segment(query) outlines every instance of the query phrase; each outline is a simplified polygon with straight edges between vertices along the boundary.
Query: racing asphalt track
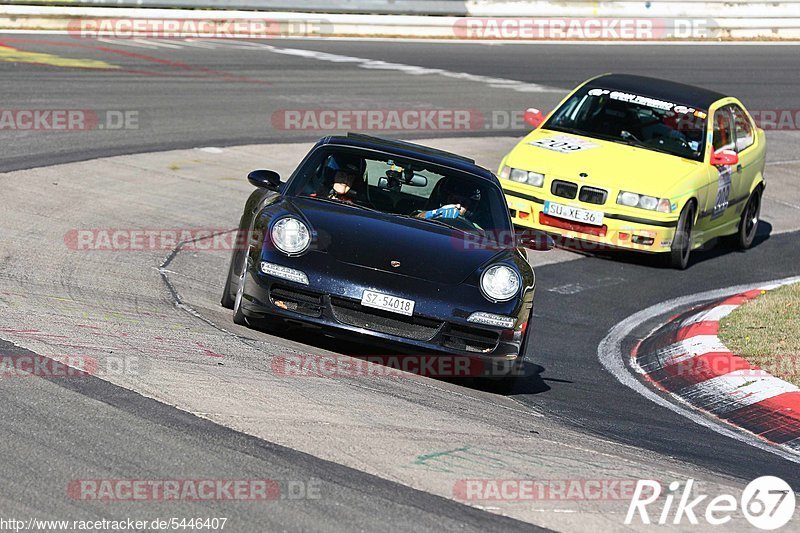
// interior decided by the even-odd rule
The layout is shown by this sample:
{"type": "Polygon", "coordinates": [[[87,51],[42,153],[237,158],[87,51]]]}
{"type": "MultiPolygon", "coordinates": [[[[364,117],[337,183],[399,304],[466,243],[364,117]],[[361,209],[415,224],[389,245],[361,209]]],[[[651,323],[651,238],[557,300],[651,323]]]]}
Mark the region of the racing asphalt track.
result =
{"type": "MultiPolygon", "coordinates": [[[[149,358],[148,372],[133,377],[2,380],[4,453],[0,471],[0,510],[7,515],[66,518],[190,515],[229,516],[234,530],[287,529],[448,529],[501,530],[531,526],[456,503],[451,498],[453,480],[472,478],[600,479],[651,476],[661,479],[696,478],[713,486],[739,487],[759,475],[775,474],[800,488],[800,470],[793,462],[708,430],[633,393],[604,371],[597,359],[597,345],[614,325],[639,310],[678,296],[799,274],[800,249],[796,232],[771,233],[770,223],[763,223],[758,246],[746,253],[730,253],[721,247],[697,254],[688,272],[674,272],[628,256],[592,257],[537,268],[535,351],[528,358],[543,370],[506,398],[451,383],[357,381],[342,383],[278,380],[264,374],[264,355],[319,350],[359,353],[355,346],[315,340],[314,347],[234,327],[216,302],[227,258],[224,254],[178,254],[166,273],[184,302],[214,325],[245,338],[245,342],[176,308],[156,269],[167,254],[69,254],[62,241],[65,229],[80,227],[230,227],[249,188],[238,165],[284,157],[288,150],[228,152],[227,159],[193,169],[182,154],[152,159],[109,160],[100,174],[90,163],[4,175],[0,280],[4,320],[0,336],[49,354],[65,348],[20,330],[73,336],[80,325],[100,324],[131,339],[93,342],[149,358]],[[66,483],[79,478],[246,478],[323,481],[323,499],[256,506],[249,502],[100,504],[66,498],[66,483]],[[224,368],[175,345],[197,343],[224,357],[224,368]],[[456,449],[472,449],[448,463],[431,466],[420,459],[456,449]],[[154,349],[154,332],[179,339],[166,355],[154,349]],[[167,175],[174,159],[179,177],[167,175]],[[479,456],[480,468],[466,467],[479,456]]],[[[733,92],[752,109],[795,109],[800,56],[794,46],[634,46],[506,45],[276,41],[268,52],[248,45],[199,47],[81,41],[66,37],[12,34],[0,37],[1,44],[29,51],[103,60],[122,67],[119,71],[84,70],[0,61],[4,108],[82,108],[138,111],[139,130],[120,131],[0,133],[0,170],[9,171],[112,155],[168,149],[298,141],[287,153],[301,153],[319,133],[274,131],[268,118],[276,108],[400,108],[420,105],[489,111],[552,106],[572,85],[593,74],[612,70],[663,76],[733,92]],[[342,55],[520,81],[538,86],[511,85],[452,76],[410,74],[392,67],[340,59],[342,55]],[[303,49],[337,54],[337,62],[300,55],[303,49]]],[[[489,510],[557,529],[595,529],[601,519],[608,528],[621,527],[625,504],[554,504],[492,505],[489,510]]],[[[777,163],[796,160],[797,131],[770,134],[770,160],[777,163]]],[[[510,146],[514,139],[489,139],[509,132],[488,131],[470,145],[475,151],[510,146]]],[[[799,209],[776,204],[781,227],[798,227],[799,209]]],[[[19,353],[21,349],[4,343],[1,353],[19,353]]],[[[636,331],[643,336],[658,319],[636,331]]]]}

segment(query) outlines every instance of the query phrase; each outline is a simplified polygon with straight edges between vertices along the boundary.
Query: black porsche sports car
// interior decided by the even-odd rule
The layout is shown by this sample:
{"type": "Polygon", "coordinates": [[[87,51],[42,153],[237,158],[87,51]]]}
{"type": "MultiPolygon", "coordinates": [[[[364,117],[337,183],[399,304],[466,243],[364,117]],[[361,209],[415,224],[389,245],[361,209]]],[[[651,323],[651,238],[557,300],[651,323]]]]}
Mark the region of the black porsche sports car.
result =
{"type": "Polygon", "coordinates": [[[498,177],[465,157],[406,142],[352,134],[324,138],[316,144],[284,184],[274,171],[255,170],[247,178],[257,189],[248,197],[239,226],[239,246],[233,253],[221,303],[234,311],[234,323],[263,328],[285,323],[321,328],[333,336],[347,336],[416,353],[468,356],[501,373],[526,350],[536,279],[527,259],[528,248],[547,249],[552,245],[534,236],[516,237],[498,177]]]}

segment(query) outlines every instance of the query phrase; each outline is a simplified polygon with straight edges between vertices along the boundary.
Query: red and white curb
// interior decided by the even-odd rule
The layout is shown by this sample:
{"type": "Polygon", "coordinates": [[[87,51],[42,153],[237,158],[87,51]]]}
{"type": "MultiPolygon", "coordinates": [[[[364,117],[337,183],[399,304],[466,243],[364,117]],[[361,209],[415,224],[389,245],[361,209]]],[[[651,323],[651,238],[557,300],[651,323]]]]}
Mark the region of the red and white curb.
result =
{"type": "Polygon", "coordinates": [[[638,344],[631,353],[631,366],[657,388],[688,404],[738,428],[746,430],[767,442],[800,453],[800,388],[776,377],[731,352],[718,338],[719,321],[739,306],[786,282],[778,282],[744,291],[712,304],[696,307],[674,317],[638,344]]]}
{"type": "MultiPolygon", "coordinates": [[[[642,379],[631,359],[630,339],[641,329],[642,325],[663,316],[683,312],[703,302],[718,301],[758,288],[765,289],[771,287],[800,281],[800,275],[775,281],[736,286],[683,296],[658,303],[631,315],[614,326],[598,345],[597,355],[601,365],[621,383],[643,397],[654,403],[683,417],[696,425],[780,457],[791,462],[800,464],[800,454],[797,449],[781,445],[774,445],[748,431],[743,431],[729,423],[720,423],[719,419],[708,415],[675,394],[665,395],[642,379]]],[[[724,313],[724,308],[712,310],[708,308],[706,317],[719,320],[719,313],[724,313]]],[[[643,353],[640,346],[639,352],[643,353]]]]}

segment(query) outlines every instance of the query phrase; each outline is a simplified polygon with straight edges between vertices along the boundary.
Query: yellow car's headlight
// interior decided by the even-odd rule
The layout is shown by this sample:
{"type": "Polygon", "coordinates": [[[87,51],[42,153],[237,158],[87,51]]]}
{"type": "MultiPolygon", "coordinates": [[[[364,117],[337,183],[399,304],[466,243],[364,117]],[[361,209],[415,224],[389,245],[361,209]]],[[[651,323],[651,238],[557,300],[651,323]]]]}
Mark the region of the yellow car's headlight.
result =
{"type": "Polygon", "coordinates": [[[508,166],[504,166],[501,171],[499,177],[503,179],[508,179],[515,182],[528,184],[537,187],[542,187],[544,180],[544,174],[536,172],[513,168],[508,166]]]}
{"type": "Polygon", "coordinates": [[[658,198],[651,196],[638,194],[633,192],[621,191],[618,196],[617,203],[621,205],[666,213],[672,212],[672,208],[670,200],[666,198],[658,198]]]}

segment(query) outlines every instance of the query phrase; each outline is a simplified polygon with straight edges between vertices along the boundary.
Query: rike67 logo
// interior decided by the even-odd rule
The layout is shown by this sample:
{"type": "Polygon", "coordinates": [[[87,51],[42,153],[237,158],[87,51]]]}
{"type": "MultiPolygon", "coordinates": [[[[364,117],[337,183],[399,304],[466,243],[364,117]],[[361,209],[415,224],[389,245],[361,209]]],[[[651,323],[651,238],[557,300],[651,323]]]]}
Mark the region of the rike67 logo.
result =
{"type": "Polygon", "coordinates": [[[663,506],[658,510],[658,501],[662,495],[662,488],[659,482],[651,480],[638,480],[624,523],[629,526],[637,517],[644,524],[656,523],[662,525],[670,523],[674,525],[684,524],[699,525],[704,518],[705,524],[716,526],[729,523],[739,507],[746,520],[754,527],[762,530],[775,530],[787,524],[793,518],[795,507],[795,495],[790,485],[778,477],[770,476],[762,476],[750,482],[743,491],[739,499],[729,494],[722,494],[708,500],[709,495],[705,494],[693,493],[694,479],[688,479],[681,489],[681,483],[677,481],[670,483],[663,499],[663,506]],[[651,517],[650,512],[656,513],[651,517]]]}

